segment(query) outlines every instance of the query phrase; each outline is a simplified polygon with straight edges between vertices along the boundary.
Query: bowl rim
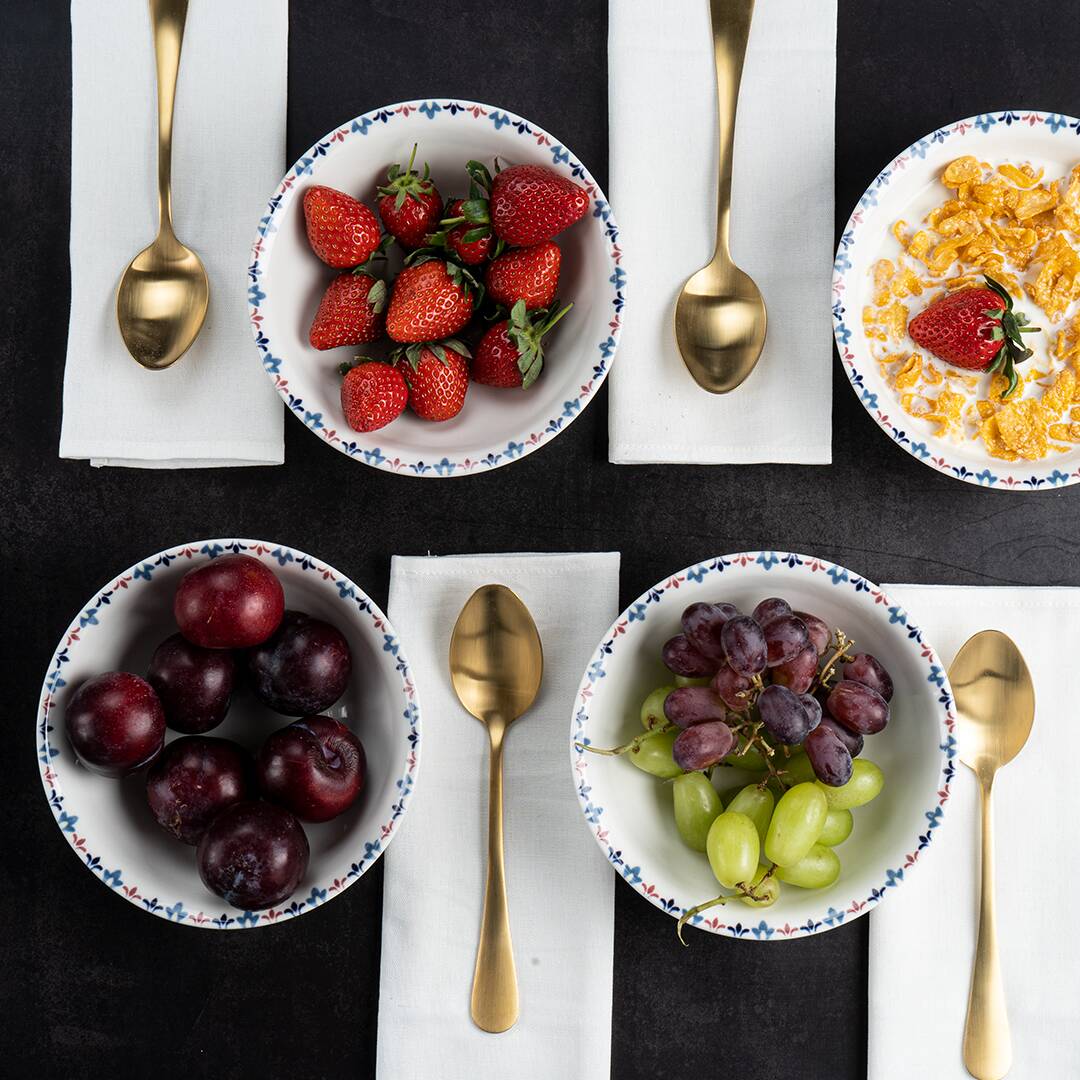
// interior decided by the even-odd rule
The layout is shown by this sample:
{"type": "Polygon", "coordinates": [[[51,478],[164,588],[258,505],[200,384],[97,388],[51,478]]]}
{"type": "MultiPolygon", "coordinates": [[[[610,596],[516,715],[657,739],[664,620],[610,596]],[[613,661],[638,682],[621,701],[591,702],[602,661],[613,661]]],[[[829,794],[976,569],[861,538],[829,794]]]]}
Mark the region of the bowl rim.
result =
{"type": "Polygon", "coordinates": [[[860,197],[842,231],[835,257],[832,285],[834,336],[844,371],[858,399],[880,428],[911,456],[947,476],[996,491],[1021,491],[1052,490],[1080,482],[1080,466],[1067,474],[1047,459],[1039,463],[1011,463],[987,457],[980,472],[953,460],[947,451],[938,454],[937,440],[932,450],[924,437],[899,427],[878,406],[877,394],[866,388],[864,376],[857,364],[862,362],[848,345],[853,339],[861,342],[861,325],[847,326],[844,300],[847,290],[854,294],[853,265],[848,253],[859,238],[865,207],[877,205],[879,192],[888,186],[894,174],[904,171],[911,162],[924,159],[931,145],[986,135],[1002,126],[1026,125],[1050,137],[1071,133],[1080,137],[1080,119],[1067,114],[1037,110],[1017,109],[978,114],[944,125],[912,143],[879,172],[860,197]]]}
{"type": "Polygon", "coordinates": [[[588,777],[589,755],[576,744],[589,741],[585,733],[595,683],[606,675],[604,665],[631,623],[644,621],[665,594],[690,582],[698,584],[710,574],[757,565],[768,571],[781,566],[792,572],[820,574],[833,585],[887,610],[890,623],[905,627],[907,642],[927,671],[927,681],[938,688],[940,779],[934,804],[925,808],[919,819],[928,822],[915,837],[900,866],[885,871],[883,880],[864,897],[854,897],[838,908],[831,903],[820,918],[815,916],[799,926],[773,924],[764,916],[757,922],[724,923],[719,916],[695,915],[689,922],[693,927],[752,941],[787,940],[824,932],[865,914],[901,883],[932,839],[941,821],[955,771],[956,744],[953,700],[947,672],[921,631],[904,610],[871,581],[839,565],[814,556],[774,551],[745,551],[703,560],[665,578],[629,604],[605,633],[587,665],[576,695],[570,727],[570,757],[574,784],[585,821],[602,852],[627,883],[659,909],[678,919],[687,909],[675,897],[666,897],[641,875],[641,867],[633,866],[623,857],[624,845],[601,824],[604,807],[594,806],[588,777]]]}
{"type": "Polygon", "coordinates": [[[82,607],[60,639],[48,663],[37,708],[36,747],[40,778],[55,821],[72,850],[99,881],[140,909],[176,924],[211,929],[246,929],[283,923],[310,911],[340,894],[367,872],[390,843],[408,807],[418,777],[421,736],[420,705],[411,670],[393,627],[376,603],[346,575],[297,548],[264,540],[219,538],[174,545],[133,564],[96,591],[82,607]],[[281,567],[291,564],[336,586],[338,599],[383,637],[383,651],[392,655],[401,689],[402,748],[403,766],[395,784],[398,794],[388,817],[373,834],[350,842],[349,868],[343,877],[314,881],[307,899],[293,899],[285,907],[253,912],[230,908],[217,916],[206,911],[189,912],[180,899],[170,903],[146,894],[120,867],[109,869],[89,847],[86,838],[75,830],[80,815],[67,805],[62,783],[51,763],[60,752],[55,743],[62,738],[62,722],[49,723],[56,691],[65,685],[61,672],[72,646],[101,623],[98,616],[114,593],[148,583],[157,569],[166,567],[180,558],[202,561],[243,552],[276,559],[281,567]]]}
{"type": "Polygon", "coordinates": [[[435,98],[414,100],[378,107],[334,128],[312,146],[292,165],[268,202],[259,223],[248,272],[249,319],[262,364],[289,411],[332,447],[368,465],[403,475],[439,478],[464,476],[497,468],[516,461],[542,446],[576,420],[603,383],[616,356],[621,330],[626,275],[618,242],[619,230],[604,192],[588,170],[572,156],[570,150],[542,128],[501,107],[460,99],[435,98]],[[339,434],[335,417],[329,427],[321,412],[312,412],[290,391],[286,357],[273,355],[274,344],[264,331],[262,306],[268,295],[260,286],[276,235],[276,218],[295,197],[299,181],[306,176],[314,177],[318,159],[327,157],[352,138],[362,137],[377,124],[385,125],[417,113],[433,120],[441,114],[490,122],[499,130],[506,127],[532,143],[548,148],[552,156],[551,167],[583,184],[589,194],[593,217],[603,232],[611,274],[606,284],[611,311],[607,338],[597,345],[598,360],[576,396],[568,400],[538,430],[476,458],[452,459],[445,455],[438,461],[413,460],[385,455],[379,447],[360,446],[350,428],[339,434]]]}

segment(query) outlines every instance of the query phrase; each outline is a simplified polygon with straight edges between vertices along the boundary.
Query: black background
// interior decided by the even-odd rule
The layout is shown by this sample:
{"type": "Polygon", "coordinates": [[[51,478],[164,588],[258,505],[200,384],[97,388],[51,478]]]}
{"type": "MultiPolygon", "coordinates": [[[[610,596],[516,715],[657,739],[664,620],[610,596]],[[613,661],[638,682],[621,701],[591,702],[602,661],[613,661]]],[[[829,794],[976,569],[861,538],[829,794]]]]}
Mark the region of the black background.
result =
{"type": "MultiPolygon", "coordinates": [[[[91,591],[137,559],[178,542],[214,535],[258,536],[297,546],[343,569],[384,605],[391,553],[621,549],[623,603],[675,569],[716,553],[763,547],[817,553],[880,582],[1080,584],[1080,491],[1028,494],[982,491],[924,468],[881,435],[834,364],[834,465],[822,467],[616,467],[606,463],[606,392],[556,441],[506,470],[443,483],[397,477],[352,463],[287,418],[285,467],[175,472],[99,469],[57,458],[68,300],[70,64],[68,4],[5,2],[0,13],[0,357],[2,368],[3,647],[2,855],[0,971],[0,1073],[65,1077],[366,1077],[374,1074],[382,864],[337,901],[295,923],[250,934],[203,933],[147,917],[94,881],[65,848],[41,792],[29,736],[42,674],[56,640],[91,591]]],[[[376,3],[293,0],[290,23],[288,141],[290,162],[328,129],[365,110],[413,97],[460,96],[502,105],[558,135],[604,184],[607,172],[606,1],[532,0],[376,3]]],[[[865,1076],[867,919],[810,939],[763,945],[694,934],[690,950],[677,945],[671,919],[617,885],[612,1075],[618,1079],[728,1075],[748,1080],[843,1080],[865,1076]]],[[[960,116],[1006,108],[1038,108],[1080,115],[1080,23],[1059,3],[841,1],[838,32],[836,209],[839,223],[880,167],[912,140],[960,116]]],[[[658,212],[680,212],[675,184],[657,161],[658,212]]]]}

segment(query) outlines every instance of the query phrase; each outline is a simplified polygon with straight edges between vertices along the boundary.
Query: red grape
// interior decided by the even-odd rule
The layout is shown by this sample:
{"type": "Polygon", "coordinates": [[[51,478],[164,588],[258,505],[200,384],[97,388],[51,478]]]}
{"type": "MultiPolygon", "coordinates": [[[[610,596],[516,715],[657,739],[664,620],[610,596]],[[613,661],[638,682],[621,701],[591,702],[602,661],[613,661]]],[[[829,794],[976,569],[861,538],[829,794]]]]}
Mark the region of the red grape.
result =
{"type": "Polygon", "coordinates": [[[792,660],[809,642],[808,631],[803,621],[793,614],[775,616],[763,630],[767,648],[767,663],[770,668],[792,660]]]}
{"type": "Polygon", "coordinates": [[[722,630],[722,640],[728,664],[738,673],[747,677],[751,677],[759,673],[765,668],[767,656],[767,647],[763,631],[756,621],[748,616],[738,616],[727,621],[722,630]]]}
{"type": "Polygon", "coordinates": [[[818,654],[813,644],[808,643],[791,659],[772,668],[770,673],[773,682],[787,687],[797,694],[802,694],[809,690],[818,671],[818,654]]]}
{"type": "Polygon", "coordinates": [[[750,690],[753,685],[751,679],[736,672],[726,663],[715,673],[711,685],[728,708],[738,712],[745,712],[750,705],[747,696],[739,696],[750,690]]]}
{"type": "Polygon", "coordinates": [[[853,732],[863,735],[878,733],[887,725],[889,718],[889,705],[877,691],[860,683],[841,679],[832,689],[826,702],[829,713],[840,723],[853,732]]]}
{"type": "Polygon", "coordinates": [[[808,758],[816,776],[822,783],[835,787],[843,786],[851,778],[853,767],[851,754],[845,745],[831,728],[821,725],[807,735],[803,745],[808,758]]]}
{"type": "Polygon", "coordinates": [[[845,664],[841,672],[841,678],[868,686],[882,696],[886,702],[891,700],[894,690],[891,677],[882,664],[874,657],[867,653],[857,653],[851,662],[845,664]]]}
{"type": "Polygon", "coordinates": [[[712,675],[717,670],[717,664],[703,657],[693,646],[685,634],[679,634],[667,641],[662,650],[663,663],[674,673],[686,677],[704,677],[712,675]]]}
{"type": "Polygon", "coordinates": [[[790,745],[796,745],[802,742],[813,727],[814,720],[802,699],[786,687],[775,683],[766,687],[758,697],[758,707],[762,722],[769,734],[781,742],[790,745]]]}
{"type": "Polygon", "coordinates": [[[721,639],[721,631],[726,621],[738,615],[738,609],[727,603],[715,604],[699,602],[687,607],[682,615],[681,622],[684,633],[692,645],[702,656],[719,664],[723,662],[725,657],[721,639]]]}
{"type": "Polygon", "coordinates": [[[822,714],[821,725],[832,730],[846,747],[853,758],[860,754],[864,745],[864,739],[862,735],[850,731],[826,712],[822,714]]]}
{"type": "Polygon", "coordinates": [[[666,719],[680,727],[685,728],[702,722],[722,720],[726,717],[726,710],[723,702],[715,690],[710,687],[697,686],[677,688],[668,694],[664,702],[664,712],[666,719]]]}
{"type": "Polygon", "coordinates": [[[824,717],[823,708],[820,702],[812,695],[805,693],[798,695],[808,713],[810,721],[810,730],[812,731],[818,727],[824,717]]]}
{"type": "Polygon", "coordinates": [[[799,611],[794,613],[803,621],[807,628],[811,643],[813,644],[819,656],[823,656],[828,649],[831,638],[831,632],[827,624],[817,616],[806,612],[799,611]]]}
{"type": "Polygon", "coordinates": [[[722,720],[694,725],[684,730],[674,740],[672,751],[674,762],[685,771],[698,771],[709,768],[719,763],[735,746],[735,734],[722,720]]]}
{"type": "Polygon", "coordinates": [[[767,627],[774,619],[791,614],[792,610],[788,602],[780,598],[772,597],[763,600],[755,607],[751,617],[763,628],[767,627]]]}

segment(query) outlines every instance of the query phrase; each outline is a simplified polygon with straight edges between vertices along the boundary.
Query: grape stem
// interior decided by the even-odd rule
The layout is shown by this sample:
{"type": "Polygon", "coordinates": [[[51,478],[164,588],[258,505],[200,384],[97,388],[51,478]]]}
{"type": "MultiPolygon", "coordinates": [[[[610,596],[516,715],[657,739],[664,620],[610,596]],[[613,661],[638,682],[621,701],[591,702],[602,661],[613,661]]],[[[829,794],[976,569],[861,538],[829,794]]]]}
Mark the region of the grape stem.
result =
{"type": "Polygon", "coordinates": [[[687,909],[677,922],[677,935],[680,942],[685,948],[689,946],[683,937],[682,931],[687,922],[694,917],[704,911],[715,906],[726,904],[730,900],[745,897],[757,902],[767,899],[767,895],[756,891],[763,884],[769,880],[774,874],[776,867],[771,866],[756,885],[749,886],[744,882],[735,883],[735,894],[722,894],[712,899],[687,909]]]}
{"type": "Polygon", "coordinates": [[[848,638],[844,631],[836,628],[832,645],[833,652],[822,668],[811,687],[810,693],[819,688],[830,689],[832,680],[836,673],[836,665],[839,660],[851,661],[855,658],[848,651],[856,645],[855,641],[848,638]]]}
{"type": "Polygon", "coordinates": [[[611,748],[602,748],[576,741],[574,744],[576,748],[593,753],[606,756],[618,756],[628,752],[636,753],[644,740],[655,734],[672,729],[676,725],[666,722],[660,726],[649,729],[623,745],[611,748]]]}

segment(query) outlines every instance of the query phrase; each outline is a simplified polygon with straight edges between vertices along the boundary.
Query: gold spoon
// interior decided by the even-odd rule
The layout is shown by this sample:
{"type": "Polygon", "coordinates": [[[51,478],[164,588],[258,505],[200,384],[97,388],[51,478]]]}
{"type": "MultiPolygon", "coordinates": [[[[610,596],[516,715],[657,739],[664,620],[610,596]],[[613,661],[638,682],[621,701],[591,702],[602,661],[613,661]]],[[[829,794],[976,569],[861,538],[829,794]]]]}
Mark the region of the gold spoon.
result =
{"type": "Polygon", "coordinates": [[[501,585],[485,585],[476,591],[463,608],[453,631],[449,655],[451,678],[456,694],[466,710],[486,725],[490,739],[490,763],[488,809],[488,862],[483,915],[471,996],[471,1017],[478,1027],[489,1032],[503,1032],[518,1019],[519,1005],[506,892],[503,845],[502,782],[502,744],[507,727],[531,707],[540,686],[543,669],[542,647],[536,626],[527,608],[511,590],[501,585]]]}
{"type": "Polygon", "coordinates": [[[1035,699],[1030,673],[1017,646],[1003,633],[987,629],[969,639],[956,656],[949,671],[959,723],[959,746],[963,763],[975,773],[979,782],[982,817],[981,891],[978,933],[963,1042],[963,1061],[969,1073],[978,1080],[999,1080],[1007,1074],[1012,1062],[1012,1046],[996,936],[993,827],[991,792],[997,770],[1012,760],[1026,744],[1034,721],[1035,699]]]}
{"type": "Polygon", "coordinates": [[[168,368],[186,352],[201,331],[208,305],[209,289],[206,271],[197,254],[182,244],[174,234],[171,216],[171,148],[174,99],[188,4],[188,0],[149,0],[156,58],[158,113],[158,174],[159,230],[155,241],[133,258],[121,278],[117,298],[117,316],[122,339],[133,358],[148,369],[168,368]]]}
{"type": "Polygon", "coordinates": [[[719,144],[718,209],[715,252],[712,261],[687,280],[677,300],[675,311],[675,337],[684,362],[696,382],[710,393],[726,393],[738,387],[749,375],[759,359],[766,337],[767,317],[765,303],[755,282],[731,261],[729,234],[733,145],[737,100],[755,0],[710,0],[718,100],[719,144]]]}

